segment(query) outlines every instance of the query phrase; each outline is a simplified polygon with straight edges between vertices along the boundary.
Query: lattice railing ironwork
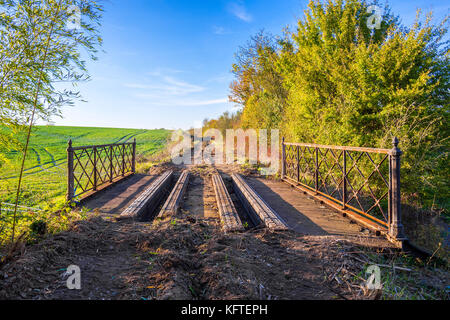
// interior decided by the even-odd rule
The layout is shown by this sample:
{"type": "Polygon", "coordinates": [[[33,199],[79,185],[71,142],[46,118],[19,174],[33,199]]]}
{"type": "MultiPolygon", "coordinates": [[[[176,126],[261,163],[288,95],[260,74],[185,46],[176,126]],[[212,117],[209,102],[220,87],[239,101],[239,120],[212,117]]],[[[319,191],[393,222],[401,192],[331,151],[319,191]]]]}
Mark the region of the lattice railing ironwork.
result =
{"type": "Polygon", "coordinates": [[[282,179],[301,188],[331,205],[338,208],[344,212],[360,218],[364,222],[381,230],[386,230],[388,235],[396,239],[404,239],[400,217],[400,160],[401,152],[398,148],[398,140],[394,138],[394,149],[361,148],[337,146],[328,146],[312,144],[292,143],[283,142],[282,179]]]}
{"type": "Polygon", "coordinates": [[[70,139],[68,150],[68,190],[67,199],[70,201],[87,193],[91,192],[95,192],[102,186],[115,181],[119,178],[124,177],[128,174],[135,173],[136,153],[136,141],[129,143],[76,147],[72,147],[72,142],[70,139]]]}

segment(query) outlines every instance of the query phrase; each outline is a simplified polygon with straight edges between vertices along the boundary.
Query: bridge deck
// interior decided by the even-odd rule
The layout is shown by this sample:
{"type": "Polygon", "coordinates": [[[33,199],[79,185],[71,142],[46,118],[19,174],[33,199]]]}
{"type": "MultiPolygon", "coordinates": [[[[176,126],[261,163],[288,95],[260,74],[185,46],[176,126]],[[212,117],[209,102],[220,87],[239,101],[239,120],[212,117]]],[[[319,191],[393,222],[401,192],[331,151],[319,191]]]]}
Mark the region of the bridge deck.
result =
{"type": "Polygon", "coordinates": [[[302,234],[313,235],[344,235],[359,236],[366,235],[358,225],[350,223],[350,220],[340,215],[336,212],[322,205],[317,201],[310,197],[294,189],[286,183],[260,178],[246,178],[248,182],[261,197],[280,215],[291,229],[302,234]]]}
{"type": "Polygon", "coordinates": [[[148,188],[153,181],[159,175],[150,175],[136,174],[124,180],[119,182],[108,189],[99,193],[83,203],[84,206],[92,210],[96,210],[100,213],[105,214],[119,215],[123,210],[133,203],[140,194],[147,188],[148,188]]]}
{"type": "MultiPolygon", "coordinates": [[[[274,209],[286,223],[290,229],[304,235],[319,236],[334,236],[354,238],[364,238],[387,246],[390,244],[382,238],[369,233],[358,225],[353,223],[335,211],[321,204],[309,196],[302,193],[283,182],[253,177],[245,177],[248,183],[268,205],[274,209]]],[[[138,197],[155,179],[155,175],[135,175],[86,202],[85,206],[105,214],[118,215],[138,197]]],[[[203,218],[220,220],[218,212],[211,177],[201,177],[194,174],[181,205],[184,210],[192,215],[198,215],[203,218]]]]}

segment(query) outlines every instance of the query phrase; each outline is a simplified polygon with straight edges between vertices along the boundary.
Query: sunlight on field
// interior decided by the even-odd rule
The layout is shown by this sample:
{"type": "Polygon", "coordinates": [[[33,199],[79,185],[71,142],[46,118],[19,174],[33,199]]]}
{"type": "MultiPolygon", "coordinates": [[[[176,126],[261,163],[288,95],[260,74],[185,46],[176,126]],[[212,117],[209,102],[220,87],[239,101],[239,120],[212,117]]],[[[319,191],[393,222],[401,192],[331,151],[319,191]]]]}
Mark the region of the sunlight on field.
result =
{"type": "MultiPolygon", "coordinates": [[[[145,156],[152,155],[162,150],[166,144],[170,131],[162,129],[158,130],[103,128],[40,126],[34,130],[28,155],[25,164],[25,168],[21,198],[19,202],[23,205],[41,207],[64,199],[66,191],[66,174],[67,170],[66,161],[67,157],[66,152],[68,140],[72,139],[74,147],[80,146],[130,142],[136,137],[137,142],[137,156],[145,156]]],[[[0,202],[14,203],[22,154],[16,150],[2,153],[9,160],[0,169],[0,202]]]]}

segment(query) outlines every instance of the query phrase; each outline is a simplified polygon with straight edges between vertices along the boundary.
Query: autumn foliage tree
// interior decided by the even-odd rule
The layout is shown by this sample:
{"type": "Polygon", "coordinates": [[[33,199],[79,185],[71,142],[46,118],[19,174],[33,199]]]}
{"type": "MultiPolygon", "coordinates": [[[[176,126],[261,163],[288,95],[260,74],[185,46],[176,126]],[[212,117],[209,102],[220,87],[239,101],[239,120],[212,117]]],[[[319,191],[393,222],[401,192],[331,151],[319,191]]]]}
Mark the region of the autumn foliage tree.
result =
{"type": "Polygon", "coordinates": [[[279,39],[262,31],[250,39],[246,46],[241,47],[236,55],[236,63],[232,66],[232,71],[236,78],[230,85],[231,92],[230,101],[237,103],[244,106],[241,119],[243,128],[258,128],[275,129],[279,127],[283,117],[283,107],[286,101],[287,92],[283,84],[283,79],[276,67],[279,52],[282,48],[279,39]]]}
{"type": "Polygon", "coordinates": [[[247,128],[280,128],[289,141],[358,146],[391,148],[392,137],[396,136],[400,139],[403,155],[403,191],[419,204],[444,208],[449,206],[448,152],[449,144],[449,58],[448,44],[445,40],[448,27],[448,16],[437,25],[433,24],[431,13],[424,18],[418,13],[415,23],[409,28],[402,25],[386,4],[379,28],[369,29],[367,22],[372,13],[366,0],[330,1],[311,0],[295,31],[286,31],[283,37],[277,38],[260,34],[250,40],[246,47],[239,50],[233,70],[236,77],[231,86],[231,100],[242,105],[242,122],[247,128]]]}

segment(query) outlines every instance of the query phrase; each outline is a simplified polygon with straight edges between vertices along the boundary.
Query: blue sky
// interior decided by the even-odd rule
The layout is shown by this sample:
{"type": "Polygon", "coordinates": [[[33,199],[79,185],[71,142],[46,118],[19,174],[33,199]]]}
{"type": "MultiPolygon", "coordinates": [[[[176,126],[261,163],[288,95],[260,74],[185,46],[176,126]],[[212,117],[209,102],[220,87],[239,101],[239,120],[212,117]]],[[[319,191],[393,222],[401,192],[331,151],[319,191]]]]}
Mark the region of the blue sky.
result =
{"type": "MultiPolygon", "coordinates": [[[[230,71],[238,47],[246,43],[250,36],[262,29],[278,35],[286,25],[294,25],[306,7],[308,0],[189,0],[107,0],[101,30],[104,40],[103,52],[99,56],[99,61],[88,64],[92,80],[78,85],[78,89],[87,102],[78,102],[72,107],[65,107],[63,113],[64,119],[54,118],[56,125],[138,128],[151,128],[185,129],[199,125],[203,119],[216,117],[225,111],[235,111],[235,105],[228,102],[229,84],[232,79],[230,71]]],[[[390,0],[390,4],[394,13],[398,14],[407,26],[414,20],[416,8],[420,7],[426,11],[433,9],[438,17],[442,17],[448,10],[449,5],[440,0],[390,0]]]]}

